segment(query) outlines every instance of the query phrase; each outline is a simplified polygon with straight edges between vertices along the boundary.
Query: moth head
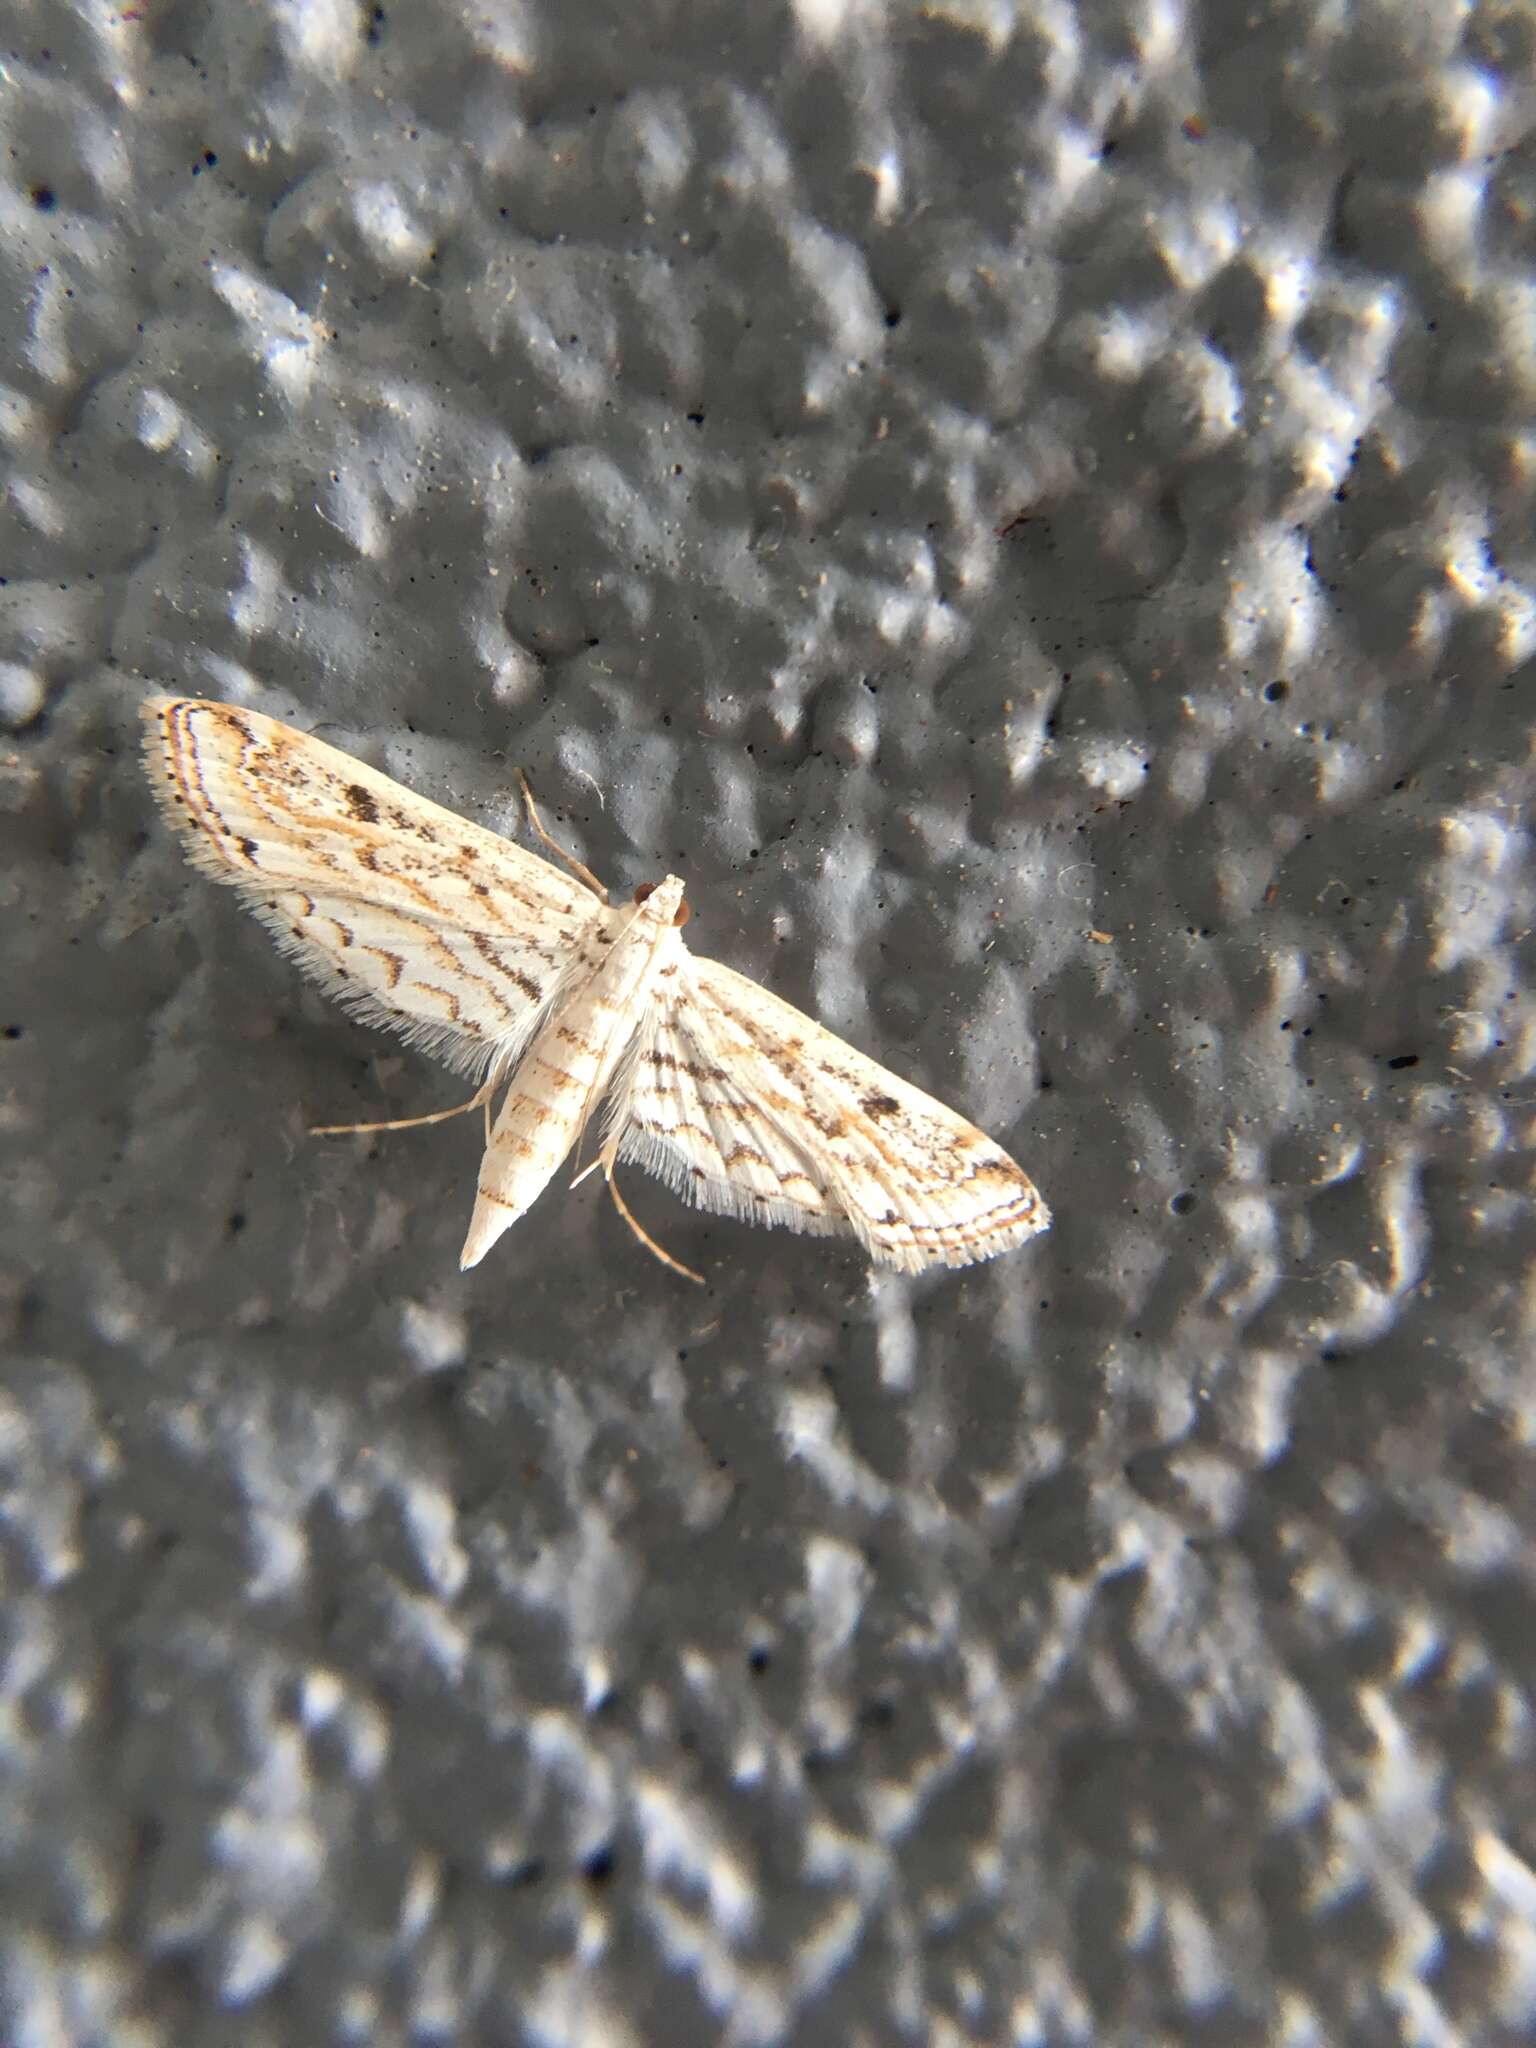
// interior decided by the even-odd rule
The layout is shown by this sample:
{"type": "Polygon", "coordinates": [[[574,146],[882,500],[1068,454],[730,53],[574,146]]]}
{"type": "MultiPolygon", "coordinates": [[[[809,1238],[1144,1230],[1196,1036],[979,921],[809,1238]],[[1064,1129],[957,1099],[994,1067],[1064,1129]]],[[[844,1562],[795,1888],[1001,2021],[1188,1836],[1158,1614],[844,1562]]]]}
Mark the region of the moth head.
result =
{"type": "Polygon", "coordinates": [[[639,884],[634,891],[633,900],[636,906],[643,905],[659,892],[672,899],[671,923],[676,927],[681,927],[687,923],[691,915],[691,910],[683,894],[684,885],[679,878],[670,876],[660,883],[648,882],[639,884]]]}

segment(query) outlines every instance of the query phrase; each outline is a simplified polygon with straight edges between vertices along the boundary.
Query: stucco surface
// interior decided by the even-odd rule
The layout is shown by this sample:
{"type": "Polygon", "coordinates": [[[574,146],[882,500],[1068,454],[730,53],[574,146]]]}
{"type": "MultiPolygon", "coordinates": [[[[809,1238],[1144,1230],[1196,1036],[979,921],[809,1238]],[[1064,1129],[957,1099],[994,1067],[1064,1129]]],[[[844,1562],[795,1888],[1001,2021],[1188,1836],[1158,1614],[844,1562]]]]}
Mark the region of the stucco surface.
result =
{"type": "Polygon", "coordinates": [[[0,1259],[0,2036],[13,2048],[255,2044],[1501,2043],[1526,2038],[1535,2012],[1531,699],[1536,631],[1536,152],[1528,7],[426,5],[315,4],[1,9],[0,981],[5,1223],[0,1259]],[[309,1124],[445,1107],[459,1083],[321,1001],[234,902],[183,867],[136,764],[136,704],[152,687],[235,699],[300,724],[484,823],[515,833],[521,765],[565,838],[617,890],[672,869],[689,878],[690,936],[994,1131],[1036,1177],[1057,1219],[1046,1238],[968,1274],[872,1279],[857,1251],[698,1215],[631,1173],[628,1199],[704,1290],[655,1265],[590,1181],[552,1190],[474,1273],[456,1272],[478,1148],[469,1120],[372,1139],[311,1140],[309,1124]]]}

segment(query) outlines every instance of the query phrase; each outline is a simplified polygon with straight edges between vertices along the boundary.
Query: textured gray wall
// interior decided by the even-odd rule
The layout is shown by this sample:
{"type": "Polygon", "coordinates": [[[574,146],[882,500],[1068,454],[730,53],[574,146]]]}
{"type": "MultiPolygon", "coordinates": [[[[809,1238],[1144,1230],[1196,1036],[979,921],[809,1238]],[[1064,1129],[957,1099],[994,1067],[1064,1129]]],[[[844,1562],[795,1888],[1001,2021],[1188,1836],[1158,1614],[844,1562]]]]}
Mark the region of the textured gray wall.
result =
{"type": "Polygon", "coordinates": [[[1530,696],[1536,631],[1533,17],[1529,6],[668,4],[5,6],[3,408],[4,1173],[0,1745],[5,2045],[1285,2042],[1513,2042],[1536,2011],[1533,1516],[1530,696]],[[978,1118],[1035,1173],[1058,1219],[1046,1239],[972,1274],[871,1282],[856,1252],[695,1215],[631,1173],[629,1199],[708,1291],[659,1269],[590,1183],[548,1195],[471,1276],[456,1274],[477,1149],[467,1122],[373,1140],[310,1141],[311,1120],[429,1110],[460,1085],[320,1001],[229,898],[183,868],[135,764],[135,704],[150,686],[236,698],[307,726],[470,815],[514,831],[516,765],[611,884],[685,872],[696,940],[978,1118]]]}

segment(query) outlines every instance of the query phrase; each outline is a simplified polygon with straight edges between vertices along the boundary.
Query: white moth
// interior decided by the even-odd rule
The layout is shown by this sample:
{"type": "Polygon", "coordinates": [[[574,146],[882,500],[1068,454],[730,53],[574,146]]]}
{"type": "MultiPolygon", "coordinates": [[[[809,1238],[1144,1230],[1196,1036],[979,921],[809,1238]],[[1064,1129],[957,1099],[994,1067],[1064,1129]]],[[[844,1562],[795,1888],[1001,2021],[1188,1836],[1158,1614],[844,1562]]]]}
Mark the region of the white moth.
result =
{"type": "MultiPolygon", "coordinates": [[[[636,1161],[703,1208],[813,1233],[853,1235],[875,1260],[908,1272],[985,1260],[1046,1228],[1050,1216],[1031,1181],[995,1143],[948,1108],[862,1055],[760,985],[684,947],[684,882],[671,875],[618,908],[587,870],[562,853],[578,879],[427,800],[319,740],[246,708],[204,700],[160,697],[144,704],[148,776],[196,866],[234,888],[308,974],[367,1022],[390,1026],[481,1084],[466,1109],[484,1107],[486,1142],[461,1268],[473,1267],[546,1186],[606,1097],[600,1164],[625,1220],[665,1263],[697,1280],[639,1230],[612,1181],[616,1159],[636,1161]]],[[[533,828],[558,853],[542,826],[524,784],[533,828]]]]}

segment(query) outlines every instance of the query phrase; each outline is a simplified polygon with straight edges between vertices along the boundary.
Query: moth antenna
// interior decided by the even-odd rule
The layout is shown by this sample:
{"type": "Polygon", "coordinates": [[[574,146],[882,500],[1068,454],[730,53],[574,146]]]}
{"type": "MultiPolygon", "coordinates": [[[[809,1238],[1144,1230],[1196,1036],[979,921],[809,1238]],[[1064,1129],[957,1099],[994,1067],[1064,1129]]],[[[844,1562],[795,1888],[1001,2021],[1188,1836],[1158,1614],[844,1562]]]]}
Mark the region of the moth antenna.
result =
{"type": "Polygon", "coordinates": [[[519,768],[518,779],[532,828],[538,837],[571,871],[588,888],[606,905],[610,902],[607,889],[585,865],[561,846],[545,828],[538,812],[526,775],[519,768]]]}

